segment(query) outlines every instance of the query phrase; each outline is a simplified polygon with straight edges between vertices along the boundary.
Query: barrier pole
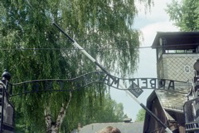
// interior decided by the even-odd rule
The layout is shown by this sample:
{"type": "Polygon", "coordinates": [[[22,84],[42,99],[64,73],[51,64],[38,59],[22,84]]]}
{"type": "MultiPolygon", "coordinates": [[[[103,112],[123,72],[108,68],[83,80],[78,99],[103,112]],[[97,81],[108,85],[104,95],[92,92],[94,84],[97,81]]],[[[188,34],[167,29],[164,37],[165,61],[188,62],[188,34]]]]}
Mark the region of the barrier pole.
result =
{"type": "MultiPolygon", "coordinates": [[[[81,47],[78,43],[67,34],[66,34],[60,26],[54,22],[53,21],[53,25],[62,33],[72,42],[74,47],[77,48],[86,56],[94,63],[104,72],[114,80],[115,80],[111,74],[102,66],[89,54],[85,51],[85,49],[81,47]]],[[[127,93],[129,93],[132,99],[137,103],[152,117],[164,127],[166,132],[168,133],[172,133],[172,132],[158,117],[152,112],[142,103],[133,95],[128,92],[123,85],[119,84],[121,88],[124,88],[127,93]]]]}

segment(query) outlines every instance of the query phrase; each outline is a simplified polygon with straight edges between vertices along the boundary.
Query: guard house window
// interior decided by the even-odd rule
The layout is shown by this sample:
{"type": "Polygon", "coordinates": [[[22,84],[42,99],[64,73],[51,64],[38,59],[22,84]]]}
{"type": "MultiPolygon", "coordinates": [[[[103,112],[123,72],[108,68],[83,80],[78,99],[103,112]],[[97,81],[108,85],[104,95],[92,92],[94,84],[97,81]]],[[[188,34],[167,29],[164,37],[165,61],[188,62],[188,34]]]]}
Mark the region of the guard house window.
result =
{"type": "Polygon", "coordinates": [[[191,49],[187,49],[189,50],[165,50],[165,54],[174,54],[172,53],[179,54],[190,54],[188,53],[192,54],[190,53],[195,53],[199,50],[191,49]]]}
{"type": "Polygon", "coordinates": [[[158,32],[156,36],[152,45],[153,46],[151,47],[156,49],[156,55],[157,61],[161,60],[163,54],[183,54],[192,54],[199,53],[199,32],[158,32]]]}

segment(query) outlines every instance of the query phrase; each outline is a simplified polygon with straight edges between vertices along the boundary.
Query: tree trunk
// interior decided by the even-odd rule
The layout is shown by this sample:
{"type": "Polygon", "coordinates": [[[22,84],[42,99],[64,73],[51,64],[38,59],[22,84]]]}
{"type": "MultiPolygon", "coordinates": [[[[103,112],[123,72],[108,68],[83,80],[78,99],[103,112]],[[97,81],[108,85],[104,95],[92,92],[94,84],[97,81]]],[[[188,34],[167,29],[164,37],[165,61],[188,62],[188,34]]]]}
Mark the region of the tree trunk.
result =
{"type": "Polygon", "coordinates": [[[62,103],[62,106],[57,117],[56,121],[52,121],[52,117],[51,114],[50,109],[49,107],[45,107],[44,113],[45,117],[46,129],[47,127],[46,133],[57,133],[59,132],[59,128],[60,128],[64,118],[65,118],[67,109],[68,109],[70,102],[72,98],[72,94],[70,91],[70,96],[68,102],[64,103],[62,103]]]}

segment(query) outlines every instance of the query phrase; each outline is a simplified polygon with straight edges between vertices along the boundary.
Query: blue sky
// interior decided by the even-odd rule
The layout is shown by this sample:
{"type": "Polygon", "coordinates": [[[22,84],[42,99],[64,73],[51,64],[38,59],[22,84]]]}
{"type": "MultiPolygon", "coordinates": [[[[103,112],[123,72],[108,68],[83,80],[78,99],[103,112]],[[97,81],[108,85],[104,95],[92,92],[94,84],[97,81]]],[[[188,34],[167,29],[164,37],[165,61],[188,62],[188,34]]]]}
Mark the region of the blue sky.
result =
{"type": "MultiPolygon", "coordinates": [[[[142,34],[141,41],[141,47],[150,46],[151,46],[154,39],[158,31],[179,31],[179,29],[173,25],[169,18],[168,14],[166,14],[165,10],[167,3],[169,3],[173,0],[154,0],[154,4],[151,9],[151,10],[146,13],[145,14],[144,6],[140,5],[140,3],[137,3],[138,9],[140,12],[136,18],[134,23],[133,28],[140,30],[142,34]]],[[[156,70],[156,54],[154,49],[148,48],[140,48],[139,51],[139,62],[137,71],[131,76],[128,77],[135,78],[144,78],[142,77],[149,78],[155,78],[157,77],[156,70]]],[[[141,108],[140,105],[135,102],[126,92],[117,90],[115,89],[111,89],[111,97],[119,103],[123,103],[124,109],[124,113],[125,113],[134,121],[138,112],[141,108]]],[[[138,100],[144,104],[145,104],[148,97],[152,91],[153,90],[144,90],[144,91],[138,99],[138,100]]]]}

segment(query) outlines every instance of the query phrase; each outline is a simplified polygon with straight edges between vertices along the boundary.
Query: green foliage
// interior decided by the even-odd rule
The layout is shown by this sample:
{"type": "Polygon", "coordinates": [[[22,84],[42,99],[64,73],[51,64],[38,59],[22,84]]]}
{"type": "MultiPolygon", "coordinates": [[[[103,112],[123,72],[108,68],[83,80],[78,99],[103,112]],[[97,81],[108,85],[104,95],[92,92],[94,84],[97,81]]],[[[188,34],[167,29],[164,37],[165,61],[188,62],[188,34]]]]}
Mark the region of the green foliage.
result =
{"type": "MultiPolygon", "coordinates": [[[[110,71],[120,72],[121,75],[124,75],[135,70],[139,44],[139,31],[131,29],[137,11],[133,0],[122,1],[120,0],[115,1],[95,0],[53,0],[36,0],[32,1],[28,0],[7,0],[0,2],[0,9],[1,13],[0,18],[0,65],[2,73],[5,68],[12,74],[12,82],[19,82],[28,80],[43,79],[66,79],[74,77],[96,69],[96,66],[77,50],[74,50],[71,44],[52,24],[52,20],[61,25],[66,32],[77,40],[87,51],[110,71]]],[[[65,120],[61,128],[67,132],[75,128],[78,122],[85,124],[98,121],[116,121],[123,117],[122,106],[106,98],[104,95],[106,91],[105,87],[96,84],[92,86],[89,86],[85,89],[73,92],[72,101],[65,120]],[[97,110],[100,115],[96,115],[97,113],[93,110],[97,110]]],[[[39,133],[45,131],[44,114],[44,107],[49,106],[55,120],[62,103],[67,102],[69,94],[57,92],[51,93],[45,93],[39,93],[23,95],[19,97],[12,98],[17,113],[16,120],[19,130],[22,128],[39,133]]],[[[64,87],[69,89],[73,88],[73,84],[68,82],[64,87]]],[[[22,88],[18,88],[13,91],[20,92],[22,88]]],[[[27,86],[30,90],[32,86],[27,86]]]]}
{"type": "Polygon", "coordinates": [[[140,109],[137,115],[136,116],[136,121],[140,122],[138,121],[144,121],[145,117],[145,115],[146,111],[144,109],[140,109]]]}
{"type": "Polygon", "coordinates": [[[109,95],[107,95],[103,98],[99,95],[97,96],[89,96],[85,99],[84,100],[80,108],[81,112],[77,111],[77,113],[73,112],[69,112],[69,115],[72,116],[71,122],[74,122],[74,119],[83,125],[99,122],[116,122],[123,121],[125,114],[124,116],[123,110],[123,106],[120,102],[120,104],[117,104],[114,100],[110,99],[109,95]],[[100,102],[96,102],[100,100],[98,99],[101,99],[103,100],[100,102]],[[93,98],[94,97],[96,98],[93,98]]]}
{"type": "Polygon", "coordinates": [[[176,26],[180,28],[180,30],[185,31],[198,31],[199,29],[199,1],[197,0],[183,0],[180,3],[175,0],[173,0],[173,2],[169,5],[167,6],[167,10],[166,10],[169,15],[170,15],[170,19],[174,21],[176,26]]]}

